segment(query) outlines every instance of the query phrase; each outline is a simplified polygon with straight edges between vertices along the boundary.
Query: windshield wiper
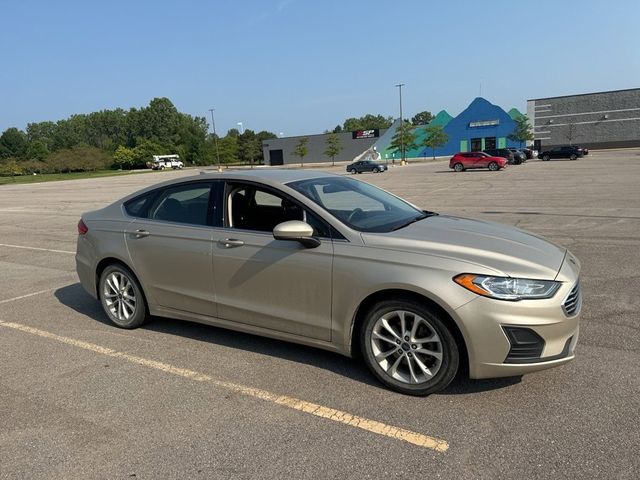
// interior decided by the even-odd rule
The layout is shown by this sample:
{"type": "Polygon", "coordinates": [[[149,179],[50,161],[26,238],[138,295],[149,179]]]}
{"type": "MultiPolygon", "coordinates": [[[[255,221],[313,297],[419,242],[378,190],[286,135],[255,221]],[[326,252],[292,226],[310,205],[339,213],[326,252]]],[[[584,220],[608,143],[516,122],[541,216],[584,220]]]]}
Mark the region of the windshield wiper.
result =
{"type": "Polygon", "coordinates": [[[432,216],[437,215],[437,214],[433,212],[429,212],[425,211],[424,213],[398,226],[394,227],[391,231],[395,231],[403,228],[411,224],[432,216]]]}

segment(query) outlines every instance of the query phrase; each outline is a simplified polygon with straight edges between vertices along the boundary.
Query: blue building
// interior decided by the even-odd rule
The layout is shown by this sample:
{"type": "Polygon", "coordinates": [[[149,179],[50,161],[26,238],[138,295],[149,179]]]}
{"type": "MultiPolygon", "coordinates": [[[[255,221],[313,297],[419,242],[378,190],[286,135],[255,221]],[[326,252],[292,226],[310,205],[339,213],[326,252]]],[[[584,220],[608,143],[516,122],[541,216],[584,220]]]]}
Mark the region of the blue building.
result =
{"type": "MultiPolygon", "coordinates": [[[[436,116],[430,125],[441,125],[448,138],[447,143],[443,146],[435,149],[435,156],[448,156],[460,152],[475,151],[493,148],[520,147],[520,143],[509,140],[508,136],[513,133],[516,126],[515,118],[523,115],[516,109],[512,109],[508,112],[483,98],[477,96],[465,110],[455,117],[451,117],[447,112],[443,111],[436,116]]],[[[400,122],[396,121],[384,137],[376,143],[377,150],[382,153],[382,158],[390,159],[392,154],[389,146],[391,138],[400,122]]],[[[431,148],[422,146],[406,152],[406,158],[428,157],[434,154],[431,148]]],[[[415,130],[417,143],[421,144],[426,136],[425,127],[421,127],[415,130]]],[[[398,156],[397,151],[394,158],[398,156]]]]}
{"type": "MultiPolygon", "coordinates": [[[[435,156],[441,156],[452,155],[457,152],[477,151],[492,148],[519,147],[519,143],[508,139],[509,135],[513,133],[516,125],[515,121],[506,111],[483,98],[477,96],[466,109],[447,123],[444,127],[444,131],[448,136],[448,143],[442,147],[435,149],[435,156]]],[[[425,147],[418,156],[426,157],[432,155],[431,149],[425,147]]]]}

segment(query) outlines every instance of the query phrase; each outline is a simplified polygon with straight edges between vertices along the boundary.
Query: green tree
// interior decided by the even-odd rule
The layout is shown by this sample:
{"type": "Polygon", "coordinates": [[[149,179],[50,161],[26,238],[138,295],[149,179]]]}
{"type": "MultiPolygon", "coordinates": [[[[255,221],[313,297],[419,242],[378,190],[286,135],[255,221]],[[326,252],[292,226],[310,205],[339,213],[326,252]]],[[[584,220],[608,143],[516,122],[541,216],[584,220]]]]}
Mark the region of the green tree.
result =
{"type": "Polygon", "coordinates": [[[21,158],[25,155],[28,145],[27,135],[22,131],[14,127],[11,127],[4,131],[0,137],[0,158],[16,157],[21,158]]]}
{"type": "Polygon", "coordinates": [[[403,161],[405,159],[406,151],[417,148],[416,139],[414,129],[415,127],[405,120],[397,127],[394,135],[391,140],[389,148],[392,152],[399,152],[403,161]]]}
{"type": "Polygon", "coordinates": [[[361,117],[354,117],[346,119],[343,125],[343,131],[351,131],[388,128],[393,124],[393,117],[385,117],[382,115],[367,114],[361,117]]]}
{"type": "Polygon", "coordinates": [[[527,117],[525,116],[520,116],[515,119],[516,125],[512,133],[508,135],[508,138],[513,141],[519,142],[521,147],[525,141],[532,141],[534,137],[531,126],[527,117]]]}
{"type": "Polygon", "coordinates": [[[328,135],[326,142],[326,148],[324,154],[331,158],[332,162],[332,165],[335,165],[335,158],[340,152],[343,148],[341,144],[340,139],[336,133],[332,133],[328,135]]]}
{"type": "Polygon", "coordinates": [[[446,144],[448,140],[448,135],[444,131],[443,126],[439,125],[426,126],[426,135],[424,140],[423,145],[432,149],[433,160],[435,157],[435,149],[442,146],[446,144]]]}
{"type": "Polygon", "coordinates": [[[427,111],[417,113],[415,116],[412,117],[411,122],[414,125],[426,125],[430,123],[433,118],[433,116],[431,112],[427,111]]]}
{"type": "Polygon", "coordinates": [[[303,162],[304,158],[308,153],[308,146],[307,146],[309,139],[306,137],[302,137],[298,142],[295,148],[294,149],[293,154],[299,157],[300,157],[301,167],[303,167],[303,162]]]}
{"type": "Polygon", "coordinates": [[[31,160],[43,160],[47,158],[50,153],[45,143],[41,140],[29,142],[24,157],[31,160]]]}
{"type": "Polygon", "coordinates": [[[227,135],[224,137],[220,138],[218,142],[218,146],[220,158],[220,163],[234,163],[238,161],[238,150],[239,152],[238,138],[237,136],[227,135]]]}
{"type": "Polygon", "coordinates": [[[238,145],[239,149],[238,154],[240,160],[245,163],[252,164],[261,157],[262,144],[253,130],[247,129],[238,138],[238,145]]]}
{"type": "Polygon", "coordinates": [[[340,125],[337,125],[335,128],[334,126],[333,133],[341,133],[342,131],[342,126],[340,125]]]}
{"type": "Polygon", "coordinates": [[[133,158],[130,168],[142,168],[146,166],[146,163],[152,160],[153,155],[171,154],[174,151],[169,151],[166,146],[160,144],[152,140],[140,139],[137,146],[133,150],[133,158]]]}
{"type": "Polygon", "coordinates": [[[135,153],[133,149],[121,145],[117,147],[117,148],[113,155],[114,162],[114,166],[118,168],[128,169],[132,168],[135,162],[135,153]]]}
{"type": "Polygon", "coordinates": [[[56,135],[57,127],[57,123],[50,121],[43,121],[45,122],[29,123],[28,122],[26,131],[29,143],[32,143],[38,141],[42,142],[46,147],[48,151],[53,151],[54,147],[54,139],[56,135]]]}

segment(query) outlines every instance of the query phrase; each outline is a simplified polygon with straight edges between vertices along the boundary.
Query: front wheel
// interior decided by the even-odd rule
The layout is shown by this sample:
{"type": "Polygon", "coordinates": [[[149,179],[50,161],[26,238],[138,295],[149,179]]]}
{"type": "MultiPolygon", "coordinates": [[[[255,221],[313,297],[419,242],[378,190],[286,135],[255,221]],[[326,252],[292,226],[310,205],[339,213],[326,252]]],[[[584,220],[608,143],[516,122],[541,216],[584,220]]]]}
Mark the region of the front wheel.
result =
{"type": "Polygon", "coordinates": [[[492,171],[498,171],[499,169],[499,165],[495,162],[491,162],[488,166],[489,170],[492,171]]]}
{"type": "Polygon", "coordinates": [[[379,173],[379,171],[380,171],[377,167],[373,169],[373,173],[379,173]]]}
{"type": "Polygon", "coordinates": [[[119,264],[114,264],[105,268],[100,276],[99,285],[100,300],[104,311],[112,323],[121,328],[131,329],[139,327],[147,320],[148,314],[141,287],[134,275],[129,269],[119,264]]]}
{"type": "Polygon", "coordinates": [[[372,373],[384,384],[394,390],[408,395],[425,396],[442,390],[447,387],[456,375],[459,364],[459,353],[455,339],[441,318],[422,304],[408,300],[399,301],[383,301],[374,306],[368,314],[360,332],[360,343],[364,361],[372,373]]]}
{"type": "Polygon", "coordinates": [[[351,174],[355,174],[356,172],[356,170],[354,169],[350,169],[348,172],[351,174]]]}
{"type": "Polygon", "coordinates": [[[575,160],[577,159],[577,155],[573,154],[570,156],[570,160],[575,160]]]}
{"type": "Polygon", "coordinates": [[[454,165],[454,169],[456,172],[460,172],[464,171],[464,167],[461,163],[457,163],[454,165]]]}
{"type": "Polygon", "coordinates": [[[542,159],[544,161],[549,161],[550,159],[549,155],[544,155],[542,159]]]}

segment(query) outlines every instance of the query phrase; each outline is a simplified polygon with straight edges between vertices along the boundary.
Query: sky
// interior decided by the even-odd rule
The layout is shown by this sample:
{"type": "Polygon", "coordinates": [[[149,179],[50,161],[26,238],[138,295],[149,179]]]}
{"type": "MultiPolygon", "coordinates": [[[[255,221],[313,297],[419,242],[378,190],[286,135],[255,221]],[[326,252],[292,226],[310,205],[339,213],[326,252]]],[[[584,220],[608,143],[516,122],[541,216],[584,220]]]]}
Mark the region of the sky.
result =
{"type": "Polygon", "coordinates": [[[405,119],[425,109],[435,113],[443,109],[456,116],[479,94],[503,108],[526,110],[526,100],[532,98],[640,87],[640,3],[636,0],[603,1],[595,0],[376,1],[292,0],[72,1],[0,0],[0,132],[11,126],[24,129],[29,122],[52,120],[103,109],[143,107],[154,97],[168,97],[181,112],[209,118],[208,108],[214,108],[218,134],[238,125],[257,131],[266,130],[287,136],[318,133],[342,123],[345,118],[371,113],[397,117],[399,108],[397,83],[403,83],[403,111],[405,119]]]}

